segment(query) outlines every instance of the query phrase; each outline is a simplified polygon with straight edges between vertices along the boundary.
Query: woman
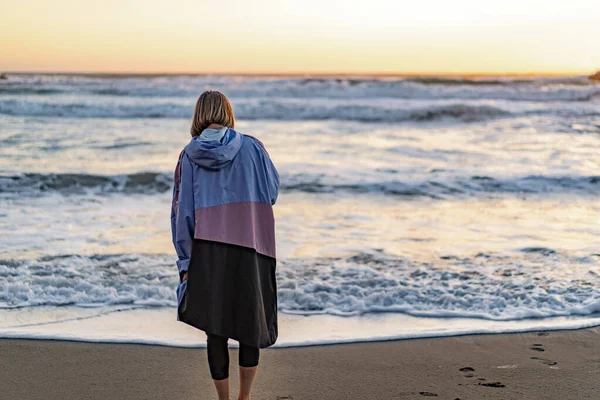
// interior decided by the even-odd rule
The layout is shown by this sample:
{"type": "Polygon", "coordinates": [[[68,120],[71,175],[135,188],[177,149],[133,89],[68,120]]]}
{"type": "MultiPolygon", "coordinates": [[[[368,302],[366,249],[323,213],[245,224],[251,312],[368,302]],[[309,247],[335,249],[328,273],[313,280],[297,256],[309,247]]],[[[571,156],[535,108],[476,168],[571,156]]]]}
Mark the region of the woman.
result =
{"type": "Polygon", "coordinates": [[[260,140],[233,130],[235,123],[231,105],[224,95],[216,91],[207,91],[200,96],[196,104],[191,130],[192,139],[180,154],[175,173],[171,219],[173,242],[178,255],[179,284],[177,288],[178,308],[177,320],[203,330],[207,335],[207,352],[210,371],[220,400],[229,400],[229,358],[227,344],[229,338],[239,341],[240,391],[238,399],[249,399],[259,360],[259,349],[271,346],[277,340],[277,299],[275,273],[276,263],[273,206],[278,197],[279,175],[260,140]]]}

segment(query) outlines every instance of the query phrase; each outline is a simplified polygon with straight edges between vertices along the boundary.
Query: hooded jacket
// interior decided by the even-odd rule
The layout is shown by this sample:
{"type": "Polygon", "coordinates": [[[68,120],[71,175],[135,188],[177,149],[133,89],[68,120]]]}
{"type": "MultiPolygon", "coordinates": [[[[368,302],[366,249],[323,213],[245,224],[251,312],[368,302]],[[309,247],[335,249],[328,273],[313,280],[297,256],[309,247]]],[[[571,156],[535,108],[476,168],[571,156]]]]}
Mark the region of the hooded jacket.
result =
{"type": "MultiPolygon", "coordinates": [[[[174,175],[174,183],[171,217],[172,238],[178,257],[177,265],[181,281],[189,265],[193,238],[242,246],[253,249],[258,253],[274,258],[276,257],[273,206],[277,200],[279,185],[279,175],[262,143],[253,137],[239,133],[229,127],[220,140],[201,140],[199,136],[192,139],[181,152],[174,175]]],[[[178,292],[179,302],[181,296],[178,292]]]]}

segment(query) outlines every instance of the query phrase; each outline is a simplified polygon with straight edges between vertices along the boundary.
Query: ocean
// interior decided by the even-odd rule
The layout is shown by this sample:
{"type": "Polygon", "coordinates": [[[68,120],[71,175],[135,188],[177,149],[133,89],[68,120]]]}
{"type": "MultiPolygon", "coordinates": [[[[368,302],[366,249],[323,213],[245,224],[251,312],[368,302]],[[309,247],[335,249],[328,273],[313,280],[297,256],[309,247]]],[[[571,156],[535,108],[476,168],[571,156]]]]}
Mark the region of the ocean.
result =
{"type": "Polygon", "coordinates": [[[276,212],[280,333],[278,347],[464,334],[581,328],[600,325],[600,84],[583,77],[331,77],[71,75],[11,74],[0,86],[0,337],[141,343],[189,347],[205,346],[204,334],[176,321],[175,290],[178,280],[169,220],[173,170],[179,153],[189,139],[189,126],[196,98],[206,89],[220,90],[232,100],[239,131],[261,138],[281,175],[281,187],[276,212]]]}

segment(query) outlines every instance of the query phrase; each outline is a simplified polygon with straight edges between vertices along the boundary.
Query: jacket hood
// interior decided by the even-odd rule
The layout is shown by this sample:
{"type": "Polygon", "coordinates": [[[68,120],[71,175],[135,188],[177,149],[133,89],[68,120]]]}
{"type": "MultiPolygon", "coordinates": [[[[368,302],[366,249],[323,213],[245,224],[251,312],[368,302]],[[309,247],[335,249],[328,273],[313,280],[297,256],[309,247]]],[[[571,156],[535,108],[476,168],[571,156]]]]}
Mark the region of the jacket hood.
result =
{"type": "Polygon", "coordinates": [[[216,170],[221,169],[228,165],[235,157],[241,148],[242,142],[242,135],[236,132],[234,129],[228,128],[225,134],[221,140],[200,140],[200,136],[194,137],[185,148],[185,152],[192,162],[204,168],[216,170]]]}

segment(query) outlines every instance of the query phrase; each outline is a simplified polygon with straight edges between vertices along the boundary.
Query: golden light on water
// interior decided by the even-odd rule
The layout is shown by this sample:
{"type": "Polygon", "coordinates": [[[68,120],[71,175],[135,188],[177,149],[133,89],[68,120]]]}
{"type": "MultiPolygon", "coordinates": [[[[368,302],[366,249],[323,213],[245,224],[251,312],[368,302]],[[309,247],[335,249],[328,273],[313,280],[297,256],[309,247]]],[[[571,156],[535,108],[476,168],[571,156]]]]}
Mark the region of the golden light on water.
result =
{"type": "Polygon", "coordinates": [[[88,0],[29,0],[25,1],[5,1],[0,8],[0,70],[13,71],[112,72],[272,73],[589,73],[600,67],[600,3],[596,0],[553,1],[531,0],[510,0],[494,3],[471,0],[410,2],[386,0],[355,1],[319,0],[289,1],[268,0],[254,1],[210,1],[108,0],[100,2],[88,0]]]}

